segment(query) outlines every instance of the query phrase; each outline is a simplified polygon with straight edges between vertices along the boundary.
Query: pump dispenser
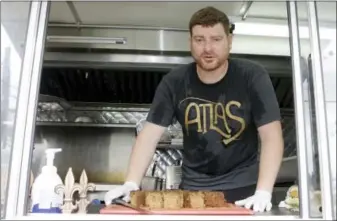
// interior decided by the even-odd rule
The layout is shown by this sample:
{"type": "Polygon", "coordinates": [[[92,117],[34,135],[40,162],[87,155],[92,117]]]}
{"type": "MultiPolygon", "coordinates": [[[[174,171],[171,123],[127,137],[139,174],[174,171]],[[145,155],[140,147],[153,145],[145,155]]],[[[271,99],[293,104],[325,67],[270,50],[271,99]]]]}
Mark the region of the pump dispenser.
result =
{"type": "Polygon", "coordinates": [[[51,170],[49,171],[57,173],[57,169],[54,165],[54,163],[55,153],[60,152],[63,150],[60,148],[56,148],[54,149],[49,149],[45,150],[46,156],[46,166],[43,167],[42,170],[51,170]]]}
{"type": "Polygon", "coordinates": [[[60,207],[63,203],[63,196],[55,193],[55,187],[60,184],[64,184],[57,173],[57,169],[53,163],[55,157],[55,153],[63,151],[59,148],[54,149],[50,148],[50,149],[45,150],[46,158],[46,165],[42,167],[41,174],[38,175],[33,184],[32,189],[32,207],[33,205],[32,212],[35,213],[61,213],[60,207]]]}

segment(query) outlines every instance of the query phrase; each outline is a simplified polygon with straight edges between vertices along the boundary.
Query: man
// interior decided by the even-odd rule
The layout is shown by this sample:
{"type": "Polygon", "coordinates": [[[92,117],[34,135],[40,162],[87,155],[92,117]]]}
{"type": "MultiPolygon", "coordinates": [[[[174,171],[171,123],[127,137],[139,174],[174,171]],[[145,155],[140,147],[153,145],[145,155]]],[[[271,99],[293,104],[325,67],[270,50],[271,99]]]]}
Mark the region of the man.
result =
{"type": "Polygon", "coordinates": [[[225,192],[228,201],[260,212],[271,209],[271,195],[273,187],[283,156],[283,140],[278,103],[268,73],[259,65],[246,60],[228,58],[232,43],[229,20],[224,13],[212,7],[207,7],[196,12],[192,17],[189,24],[191,53],[196,62],[180,66],[164,76],[156,91],[151,108],[147,117],[147,122],[137,138],[132,151],[127,177],[124,185],[108,192],[105,198],[106,204],[110,204],[112,199],[123,196],[128,202],[130,191],[137,190],[154,154],[158,142],[166,127],[171,124],[173,118],[177,119],[183,127],[184,141],[181,188],[191,190],[220,190],[225,192]],[[259,164],[257,159],[258,153],[258,135],[261,142],[261,154],[259,164]]]}

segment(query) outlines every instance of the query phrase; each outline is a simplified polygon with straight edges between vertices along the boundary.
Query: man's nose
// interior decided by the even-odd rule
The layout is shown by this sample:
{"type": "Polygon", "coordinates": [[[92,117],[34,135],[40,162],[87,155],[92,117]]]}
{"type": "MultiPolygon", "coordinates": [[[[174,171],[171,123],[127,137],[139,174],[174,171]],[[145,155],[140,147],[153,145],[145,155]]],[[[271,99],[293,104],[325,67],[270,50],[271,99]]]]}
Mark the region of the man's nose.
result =
{"type": "Polygon", "coordinates": [[[205,52],[210,52],[212,48],[212,46],[211,42],[207,41],[209,42],[205,42],[204,48],[205,52]]]}

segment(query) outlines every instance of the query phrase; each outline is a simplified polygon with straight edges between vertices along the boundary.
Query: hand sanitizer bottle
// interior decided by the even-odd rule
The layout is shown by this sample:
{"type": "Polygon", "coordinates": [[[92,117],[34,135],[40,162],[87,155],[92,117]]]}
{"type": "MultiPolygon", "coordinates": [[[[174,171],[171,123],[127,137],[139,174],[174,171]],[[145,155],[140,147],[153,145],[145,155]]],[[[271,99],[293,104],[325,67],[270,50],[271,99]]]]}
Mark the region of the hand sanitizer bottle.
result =
{"type": "Polygon", "coordinates": [[[63,194],[59,195],[55,193],[55,187],[60,184],[64,184],[57,173],[57,168],[53,165],[53,161],[56,153],[61,151],[63,149],[57,148],[59,149],[49,149],[45,150],[47,163],[42,168],[41,174],[38,175],[35,180],[32,187],[32,213],[61,213],[60,207],[63,203],[63,194]]]}

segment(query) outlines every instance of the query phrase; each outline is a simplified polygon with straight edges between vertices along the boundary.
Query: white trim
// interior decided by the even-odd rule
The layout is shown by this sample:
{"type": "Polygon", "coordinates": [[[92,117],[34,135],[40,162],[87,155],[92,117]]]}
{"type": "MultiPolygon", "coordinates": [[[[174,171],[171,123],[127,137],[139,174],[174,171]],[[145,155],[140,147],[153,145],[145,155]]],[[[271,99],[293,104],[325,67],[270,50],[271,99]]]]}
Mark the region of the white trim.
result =
{"type": "MultiPolygon", "coordinates": [[[[243,22],[236,22],[235,25],[234,35],[244,35],[255,36],[276,37],[289,38],[289,28],[287,24],[283,25],[279,24],[254,23],[243,22]]],[[[321,27],[319,31],[320,31],[320,38],[321,40],[334,39],[336,38],[336,29],[324,27],[321,27]]],[[[303,26],[299,26],[300,39],[309,39],[309,31],[308,27],[303,26]]]]}
{"type": "MultiPolygon", "coordinates": [[[[223,219],[230,220],[302,220],[297,216],[273,216],[269,215],[237,216],[210,216],[204,215],[200,216],[196,215],[115,215],[93,214],[30,214],[27,216],[23,216],[15,217],[15,220],[194,220],[192,221],[201,220],[225,220],[223,219]]],[[[320,220],[318,219],[312,219],[315,220],[320,220]]]]}

